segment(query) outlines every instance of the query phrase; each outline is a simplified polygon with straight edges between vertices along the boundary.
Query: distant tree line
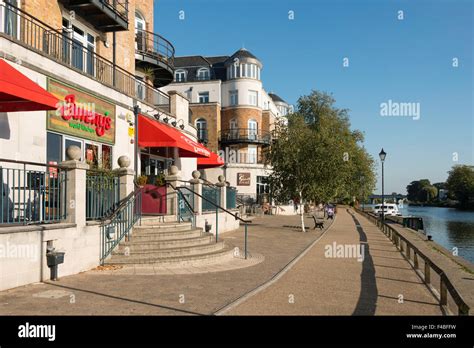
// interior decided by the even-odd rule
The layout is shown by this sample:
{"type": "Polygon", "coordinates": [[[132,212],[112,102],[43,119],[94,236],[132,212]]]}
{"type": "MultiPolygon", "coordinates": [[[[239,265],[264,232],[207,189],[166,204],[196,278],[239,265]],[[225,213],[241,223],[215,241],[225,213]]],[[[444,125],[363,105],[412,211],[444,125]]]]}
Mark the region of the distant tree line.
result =
{"type": "Polygon", "coordinates": [[[417,203],[440,203],[439,194],[438,196],[439,190],[448,190],[448,198],[456,201],[459,208],[466,209],[474,209],[474,166],[464,165],[455,165],[448,173],[449,175],[447,181],[433,184],[431,184],[429,179],[422,179],[411,182],[407,187],[407,197],[410,202],[417,203]]]}

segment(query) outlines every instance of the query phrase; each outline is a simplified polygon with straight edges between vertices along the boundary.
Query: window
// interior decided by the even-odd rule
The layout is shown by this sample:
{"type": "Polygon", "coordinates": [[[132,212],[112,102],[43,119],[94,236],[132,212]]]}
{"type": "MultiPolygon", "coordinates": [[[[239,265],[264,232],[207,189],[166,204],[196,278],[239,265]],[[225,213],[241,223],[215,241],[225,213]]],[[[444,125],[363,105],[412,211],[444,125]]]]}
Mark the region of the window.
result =
{"type": "Polygon", "coordinates": [[[175,81],[178,82],[185,82],[186,80],[186,71],[184,70],[176,70],[175,73],[175,81]]]}
{"type": "Polygon", "coordinates": [[[58,134],[48,132],[47,135],[47,162],[51,164],[57,164],[61,162],[62,160],[62,136],[58,134]]]}
{"type": "Polygon", "coordinates": [[[258,129],[258,125],[257,121],[253,120],[249,120],[248,123],[248,138],[252,140],[256,140],[257,139],[258,129]]]}
{"type": "Polygon", "coordinates": [[[258,92],[256,91],[249,90],[249,105],[257,106],[258,104],[258,92]]]}
{"type": "Polygon", "coordinates": [[[107,145],[102,145],[102,163],[103,169],[108,169],[108,170],[112,169],[112,147],[107,145]]]}
{"type": "Polygon", "coordinates": [[[146,32],[145,34],[146,23],[143,17],[140,13],[136,12],[135,13],[135,24],[136,42],[136,46],[135,48],[139,51],[145,51],[146,49],[146,32]]]}
{"type": "Polygon", "coordinates": [[[248,163],[252,164],[257,163],[257,150],[256,146],[249,146],[248,149],[248,156],[247,163],[248,163]]]}
{"type": "Polygon", "coordinates": [[[198,102],[201,103],[208,103],[209,101],[209,92],[201,92],[200,94],[199,92],[198,102]]]}
{"type": "Polygon", "coordinates": [[[230,105],[238,105],[238,91],[236,90],[232,91],[229,91],[229,95],[230,105]]]}
{"type": "Polygon", "coordinates": [[[210,80],[210,72],[208,68],[200,68],[197,73],[197,79],[200,80],[210,80]]]}
{"type": "Polygon", "coordinates": [[[71,62],[74,67],[85,72],[90,75],[95,76],[95,62],[94,58],[95,46],[95,35],[87,32],[76,26],[71,24],[68,20],[63,18],[62,36],[72,39],[72,43],[70,45],[67,39],[63,41],[63,61],[67,63],[71,62]]]}
{"type": "Polygon", "coordinates": [[[207,143],[207,122],[205,119],[201,118],[196,121],[196,125],[197,131],[198,141],[201,142],[207,143]]]}
{"type": "Polygon", "coordinates": [[[230,127],[229,138],[230,139],[234,139],[238,138],[238,123],[236,119],[232,119],[231,121],[230,119],[229,129],[230,127]]]}

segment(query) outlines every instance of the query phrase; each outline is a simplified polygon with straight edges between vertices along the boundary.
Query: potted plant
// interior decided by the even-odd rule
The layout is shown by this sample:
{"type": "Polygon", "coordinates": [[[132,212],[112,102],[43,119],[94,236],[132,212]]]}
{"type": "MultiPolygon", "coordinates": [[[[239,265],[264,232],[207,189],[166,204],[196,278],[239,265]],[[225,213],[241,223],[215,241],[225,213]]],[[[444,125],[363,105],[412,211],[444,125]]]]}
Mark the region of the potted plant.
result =
{"type": "Polygon", "coordinates": [[[165,175],[162,173],[161,173],[156,177],[155,184],[156,186],[160,187],[164,185],[165,185],[166,181],[165,180],[165,175]]]}
{"type": "Polygon", "coordinates": [[[147,184],[148,178],[146,175],[141,175],[137,178],[137,182],[138,186],[143,187],[147,184]]]}

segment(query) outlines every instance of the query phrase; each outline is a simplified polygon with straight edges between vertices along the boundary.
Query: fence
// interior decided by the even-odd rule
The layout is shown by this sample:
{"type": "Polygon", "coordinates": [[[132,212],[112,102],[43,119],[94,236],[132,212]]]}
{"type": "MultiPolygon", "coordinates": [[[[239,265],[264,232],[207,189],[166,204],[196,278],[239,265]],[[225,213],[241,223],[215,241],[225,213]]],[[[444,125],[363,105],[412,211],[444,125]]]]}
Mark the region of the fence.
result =
{"type": "Polygon", "coordinates": [[[120,193],[119,176],[101,172],[88,171],[86,179],[86,220],[94,220],[101,219],[110,215],[117,209],[120,199],[120,193]]]}
{"type": "Polygon", "coordinates": [[[448,277],[440,267],[436,265],[433,261],[418,248],[389,224],[383,223],[377,217],[357,209],[359,213],[367,218],[379,227],[384,234],[388,237],[410,263],[420,277],[436,297],[440,305],[445,311],[449,313],[448,302],[448,293],[449,293],[457,308],[459,315],[469,315],[470,308],[463,299],[448,277]],[[439,284],[437,289],[433,284],[433,274],[431,274],[431,269],[438,276],[439,284]]]}
{"type": "Polygon", "coordinates": [[[203,185],[202,190],[202,195],[205,199],[202,200],[202,210],[203,212],[214,211],[216,210],[216,206],[220,206],[220,188],[211,186],[203,185]]]}
{"type": "Polygon", "coordinates": [[[58,222],[66,218],[66,211],[65,207],[67,184],[67,172],[56,165],[49,165],[31,162],[25,162],[2,159],[0,159],[0,224],[18,224],[45,223],[58,222]],[[8,163],[12,168],[1,166],[1,162],[8,163]]]}

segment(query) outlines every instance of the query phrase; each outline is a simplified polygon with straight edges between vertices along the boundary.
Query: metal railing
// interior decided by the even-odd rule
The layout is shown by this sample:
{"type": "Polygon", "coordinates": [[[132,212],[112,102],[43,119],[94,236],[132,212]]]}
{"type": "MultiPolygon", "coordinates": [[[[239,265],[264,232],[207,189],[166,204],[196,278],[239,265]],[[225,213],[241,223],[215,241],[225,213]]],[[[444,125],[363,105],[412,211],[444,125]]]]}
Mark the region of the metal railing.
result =
{"type": "Polygon", "coordinates": [[[58,30],[51,27],[24,11],[7,3],[2,3],[0,7],[0,25],[0,35],[6,36],[16,42],[53,60],[87,76],[101,83],[129,96],[158,107],[162,105],[169,110],[169,96],[142,81],[136,79],[134,75],[114,64],[110,61],[96,53],[92,48],[86,47],[71,38],[69,29],[58,30]]]}
{"type": "Polygon", "coordinates": [[[438,266],[426,255],[418,248],[389,224],[383,222],[378,217],[363,211],[359,209],[355,208],[358,213],[364,216],[378,227],[392,242],[412,266],[420,277],[432,292],[445,312],[449,313],[448,302],[448,292],[456,305],[458,310],[458,315],[469,315],[470,309],[444,271],[438,266]],[[431,280],[431,269],[439,276],[439,289],[434,287],[431,280]],[[420,260],[424,263],[423,270],[420,270],[420,260]]]}
{"type": "Polygon", "coordinates": [[[121,202],[116,210],[108,217],[102,220],[100,227],[100,235],[101,241],[100,258],[102,265],[105,260],[119,244],[124,238],[129,239],[132,228],[138,221],[141,225],[141,213],[142,191],[139,187],[121,202]]]}
{"type": "Polygon", "coordinates": [[[155,33],[140,29],[135,29],[135,37],[137,45],[136,50],[138,53],[146,55],[164,63],[173,70],[174,68],[174,62],[175,48],[170,42],[160,35],[155,33]]]}
{"type": "Polygon", "coordinates": [[[237,205],[237,190],[235,187],[227,186],[226,189],[226,207],[229,209],[235,209],[237,205]]]}
{"type": "Polygon", "coordinates": [[[212,185],[212,186],[207,184],[203,184],[202,189],[202,194],[206,199],[202,201],[202,210],[203,212],[214,211],[216,206],[220,206],[221,202],[220,201],[220,188],[212,185]]]}
{"type": "Polygon", "coordinates": [[[223,143],[256,143],[269,145],[271,142],[271,133],[268,131],[263,131],[258,129],[246,128],[235,128],[233,129],[227,129],[219,131],[219,140],[223,143]]]}
{"type": "Polygon", "coordinates": [[[0,159],[0,225],[9,224],[20,224],[24,225],[31,224],[60,222],[66,218],[67,171],[56,165],[51,165],[40,163],[19,161],[4,159],[0,159]],[[8,163],[9,167],[5,167],[2,163],[8,163]]]}
{"type": "Polygon", "coordinates": [[[101,219],[112,214],[117,208],[120,202],[120,189],[119,176],[103,172],[93,171],[88,171],[86,178],[86,220],[94,220],[101,219]]]}
{"type": "MultiPolygon", "coordinates": [[[[231,212],[227,209],[219,205],[200,194],[196,192],[188,186],[182,186],[174,187],[171,183],[167,183],[173,190],[177,192],[188,193],[200,197],[201,199],[214,207],[216,215],[215,219],[216,223],[216,232],[215,236],[216,240],[216,244],[219,240],[219,235],[218,214],[220,210],[232,216],[236,219],[244,223],[244,247],[245,259],[249,258],[248,257],[248,224],[253,222],[250,220],[245,220],[238,216],[238,215],[231,212]]],[[[190,204],[188,204],[189,209],[195,214],[195,213],[190,204]]]]}
{"type": "Polygon", "coordinates": [[[177,190],[178,204],[178,222],[190,221],[193,228],[196,226],[196,221],[195,216],[196,214],[193,208],[194,204],[194,197],[191,192],[183,192],[183,190],[177,190]]]}
{"type": "Polygon", "coordinates": [[[128,22],[128,0],[101,0],[102,4],[103,3],[112,10],[119,15],[125,20],[128,22]]]}

